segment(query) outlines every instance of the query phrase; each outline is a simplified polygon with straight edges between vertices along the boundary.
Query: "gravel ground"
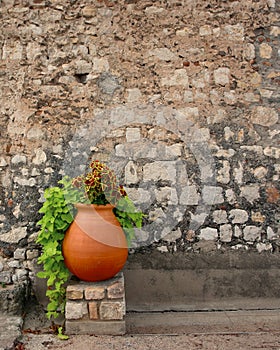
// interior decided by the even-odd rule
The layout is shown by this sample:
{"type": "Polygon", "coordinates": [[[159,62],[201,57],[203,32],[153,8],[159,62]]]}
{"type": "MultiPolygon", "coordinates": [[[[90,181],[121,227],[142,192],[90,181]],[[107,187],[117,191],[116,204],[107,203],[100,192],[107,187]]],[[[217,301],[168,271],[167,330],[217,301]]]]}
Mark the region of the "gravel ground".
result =
{"type": "Polygon", "coordinates": [[[168,350],[172,349],[185,350],[201,349],[210,350],[227,350],[266,349],[280,350],[280,332],[270,332],[268,333],[254,333],[232,334],[199,334],[177,335],[144,335],[108,336],[72,336],[66,341],[59,340],[55,336],[46,334],[42,335],[32,335],[34,334],[25,335],[22,341],[24,350],[43,350],[47,349],[52,350],[56,349],[79,350],[135,350],[168,350]]]}

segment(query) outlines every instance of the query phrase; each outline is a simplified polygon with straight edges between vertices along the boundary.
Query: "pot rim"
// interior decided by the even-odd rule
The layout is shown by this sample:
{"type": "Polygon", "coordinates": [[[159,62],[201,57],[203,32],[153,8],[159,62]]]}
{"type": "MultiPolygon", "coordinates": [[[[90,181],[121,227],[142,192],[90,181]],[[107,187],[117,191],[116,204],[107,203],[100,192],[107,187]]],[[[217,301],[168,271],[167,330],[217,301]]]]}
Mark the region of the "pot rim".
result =
{"type": "Polygon", "coordinates": [[[78,209],[79,208],[93,208],[101,210],[104,209],[108,209],[115,208],[115,206],[109,203],[105,205],[93,204],[81,203],[77,203],[73,205],[78,209]]]}

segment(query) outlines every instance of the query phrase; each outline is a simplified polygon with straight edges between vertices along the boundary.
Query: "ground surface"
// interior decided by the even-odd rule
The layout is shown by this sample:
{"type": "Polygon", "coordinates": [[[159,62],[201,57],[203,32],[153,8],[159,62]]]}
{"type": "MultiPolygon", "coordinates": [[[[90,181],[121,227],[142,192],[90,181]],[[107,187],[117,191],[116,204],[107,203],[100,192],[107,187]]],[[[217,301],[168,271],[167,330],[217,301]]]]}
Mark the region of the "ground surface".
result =
{"type": "Polygon", "coordinates": [[[77,350],[81,349],[86,350],[139,350],[168,350],[172,349],[185,350],[199,349],[216,350],[224,350],[269,349],[280,350],[280,333],[271,333],[232,334],[199,334],[177,335],[130,335],[113,337],[109,336],[71,336],[69,340],[65,341],[59,340],[53,336],[47,335],[31,335],[25,336],[23,341],[24,345],[24,350],[62,349],[73,350],[77,350]]]}

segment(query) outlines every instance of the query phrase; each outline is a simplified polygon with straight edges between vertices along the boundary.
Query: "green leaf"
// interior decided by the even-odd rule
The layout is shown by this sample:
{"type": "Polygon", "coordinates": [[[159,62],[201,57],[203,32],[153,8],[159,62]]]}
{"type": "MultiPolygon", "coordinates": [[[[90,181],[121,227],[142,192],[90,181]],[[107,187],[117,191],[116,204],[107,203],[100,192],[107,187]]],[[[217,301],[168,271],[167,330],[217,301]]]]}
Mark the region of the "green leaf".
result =
{"type": "Polygon", "coordinates": [[[47,276],[46,272],[42,271],[40,271],[37,273],[37,277],[42,278],[47,278],[47,276]]]}
{"type": "Polygon", "coordinates": [[[69,338],[70,337],[64,334],[63,333],[63,328],[61,327],[58,328],[58,333],[57,335],[58,339],[63,340],[68,340],[69,338]]]}

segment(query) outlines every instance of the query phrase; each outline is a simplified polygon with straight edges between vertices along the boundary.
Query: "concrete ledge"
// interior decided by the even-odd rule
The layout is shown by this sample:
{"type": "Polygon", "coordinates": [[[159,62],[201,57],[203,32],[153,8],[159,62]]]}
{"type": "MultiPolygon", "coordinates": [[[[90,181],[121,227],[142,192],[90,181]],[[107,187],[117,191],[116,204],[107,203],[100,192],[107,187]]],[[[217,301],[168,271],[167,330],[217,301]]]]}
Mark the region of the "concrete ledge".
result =
{"type": "Polygon", "coordinates": [[[127,333],[132,334],[178,334],[201,333],[230,333],[270,331],[279,331],[280,327],[280,309],[276,310],[234,311],[206,312],[145,312],[139,313],[129,312],[126,316],[126,323],[127,333]]]}
{"type": "Polygon", "coordinates": [[[105,321],[107,322],[99,321],[92,322],[84,321],[66,321],[65,326],[67,335],[77,335],[75,334],[84,335],[124,335],[126,332],[126,326],[125,321],[105,321]]]}
{"type": "Polygon", "coordinates": [[[163,311],[172,310],[181,311],[239,309],[247,308],[248,300],[254,309],[257,302],[262,309],[278,307],[280,295],[280,254],[230,251],[191,253],[182,253],[166,254],[154,251],[150,254],[138,253],[130,255],[124,270],[126,285],[126,302],[128,311],[163,311]],[[272,307],[268,305],[273,299],[277,301],[272,307]]]}

